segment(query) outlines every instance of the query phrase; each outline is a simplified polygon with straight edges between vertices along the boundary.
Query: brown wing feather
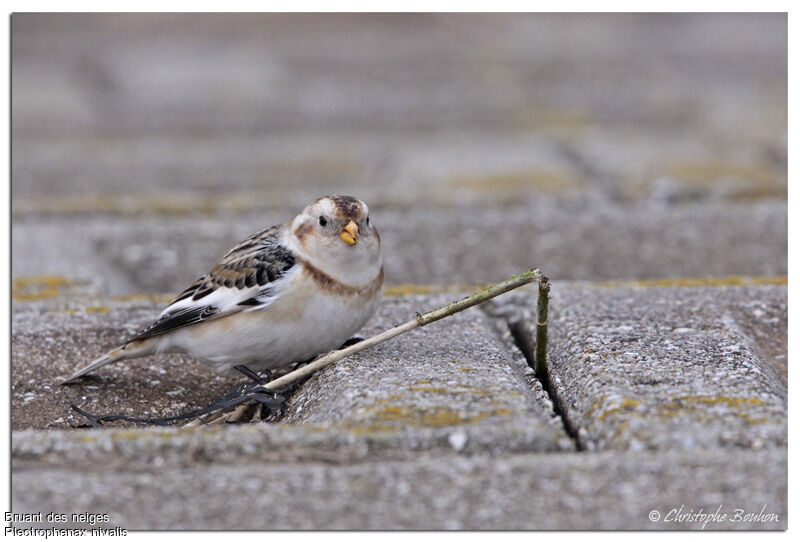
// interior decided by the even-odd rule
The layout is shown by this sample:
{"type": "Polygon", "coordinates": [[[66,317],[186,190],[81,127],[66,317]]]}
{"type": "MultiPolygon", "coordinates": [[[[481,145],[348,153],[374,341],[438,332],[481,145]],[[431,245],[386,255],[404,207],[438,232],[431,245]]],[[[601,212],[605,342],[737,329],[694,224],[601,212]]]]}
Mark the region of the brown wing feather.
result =
{"type": "Polygon", "coordinates": [[[280,226],[275,226],[249,237],[231,250],[207,273],[176,297],[170,305],[155,322],[135,336],[132,340],[144,339],[183,327],[222,316],[264,303],[271,293],[270,284],[275,282],[295,265],[295,258],[291,252],[279,242],[280,226]],[[202,299],[222,287],[239,290],[252,289],[254,294],[231,307],[223,307],[203,303],[202,299]],[[172,306],[191,297],[193,304],[188,306],[184,303],[173,311],[168,310],[172,306]]]}

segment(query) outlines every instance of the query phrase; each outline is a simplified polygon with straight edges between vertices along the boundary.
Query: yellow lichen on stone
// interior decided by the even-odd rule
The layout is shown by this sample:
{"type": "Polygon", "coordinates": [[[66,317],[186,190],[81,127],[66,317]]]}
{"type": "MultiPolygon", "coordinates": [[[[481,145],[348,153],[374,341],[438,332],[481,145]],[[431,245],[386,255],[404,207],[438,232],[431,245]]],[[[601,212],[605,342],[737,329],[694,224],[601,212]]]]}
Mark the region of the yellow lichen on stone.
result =
{"type": "MultiPolygon", "coordinates": [[[[175,435],[170,431],[143,431],[139,429],[119,429],[110,433],[111,439],[115,441],[136,441],[144,439],[149,439],[156,438],[160,440],[171,440],[175,435]]],[[[202,435],[206,437],[212,434],[210,430],[214,428],[208,428],[202,435]]],[[[181,428],[182,431],[190,431],[197,428],[181,428]]]]}
{"type": "Polygon", "coordinates": [[[428,386],[417,386],[409,388],[414,391],[423,391],[433,393],[450,393],[459,390],[454,390],[443,388],[436,388],[428,386]]]}
{"type": "Polygon", "coordinates": [[[756,164],[718,160],[706,160],[704,161],[688,161],[676,162],[666,165],[667,174],[671,177],[686,184],[700,186],[719,181],[731,181],[737,183],[734,187],[730,197],[734,199],[754,199],[766,197],[774,197],[784,199],[788,196],[785,176],[771,167],[767,167],[756,164]]]}
{"type": "Polygon", "coordinates": [[[533,190],[550,193],[557,193],[576,188],[580,185],[573,177],[564,172],[544,170],[530,170],[524,171],[501,172],[492,175],[478,176],[455,176],[448,180],[447,184],[455,189],[463,189],[489,193],[499,196],[514,194],[527,193],[533,190]]]}
{"type": "Polygon", "coordinates": [[[715,414],[706,407],[722,406],[729,410],[725,414],[742,420],[749,424],[754,425],[767,422],[768,418],[762,416],[754,417],[747,410],[751,407],[759,407],[765,405],[765,402],[757,398],[748,398],[721,396],[700,396],[689,395],[673,397],[667,403],[659,404],[654,415],[660,418],[673,418],[683,415],[689,415],[693,417],[702,417],[715,414]]]}
{"type": "Polygon", "coordinates": [[[609,417],[622,412],[634,412],[641,404],[641,402],[630,398],[624,398],[612,401],[608,408],[603,409],[595,421],[604,421],[609,417]]]}
{"type": "Polygon", "coordinates": [[[62,295],[62,289],[73,285],[73,281],[67,277],[43,275],[41,276],[34,276],[14,278],[12,282],[12,299],[15,301],[33,301],[53,298],[62,295]]]}
{"type": "Polygon", "coordinates": [[[742,420],[749,425],[758,425],[769,422],[769,418],[765,417],[753,417],[746,413],[742,412],[734,412],[733,415],[738,418],[742,420]]]}
{"type": "Polygon", "coordinates": [[[645,280],[607,281],[594,283],[593,286],[604,288],[637,287],[647,288],[652,287],[717,287],[763,285],[788,285],[788,276],[733,276],[716,277],[672,278],[645,280]]]}
{"type": "Polygon", "coordinates": [[[173,300],[176,294],[140,294],[130,294],[114,296],[110,296],[109,299],[120,302],[145,301],[156,303],[167,303],[173,300]]]}
{"type": "Polygon", "coordinates": [[[363,434],[377,432],[395,431],[400,429],[404,426],[425,427],[430,428],[462,425],[476,423],[489,417],[510,415],[512,411],[502,408],[497,408],[490,411],[469,415],[461,411],[445,407],[435,407],[425,408],[406,406],[389,405],[369,411],[374,416],[366,424],[348,428],[352,434],[363,434]]]}
{"type": "Polygon", "coordinates": [[[439,294],[437,293],[461,293],[478,291],[486,288],[489,285],[480,285],[458,284],[451,285],[429,284],[398,284],[384,287],[384,296],[389,297],[400,297],[408,295],[439,294]]]}
{"type": "Polygon", "coordinates": [[[765,405],[764,401],[757,398],[745,398],[721,396],[679,396],[673,398],[672,401],[684,402],[691,404],[716,405],[724,405],[730,408],[737,408],[749,406],[756,406],[765,405]]]}
{"type": "MultiPolygon", "coordinates": [[[[412,391],[420,391],[434,393],[470,394],[479,397],[483,397],[491,395],[496,395],[495,391],[490,389],[476,388],[472,386],[462,384],[449,388],[430,386],[431,381],[417,381],[414,386],[408,387],[412,391]]],[[[521,394],[512,393],[503,394],[508,397],[521,396],[521,394]]]]}
{"type": "Polygon", "coordinates": [[[528,108],[521,111],[514,111],[512,122],[520,131],[527,132],[531,131],[539,133],[543,132],[555,135],[567,139],[571,139],[583,132],[592,121],[586,111],[574,109],[528,108]]]}
{"type": "Polygon", "coordinates": [[[401,297],[407,295],[414,295],[429,294],[437,285],[411,284],[399,284],[401,285],[386,286],[384,289],[384,295],[390,297],[401,297]]]}

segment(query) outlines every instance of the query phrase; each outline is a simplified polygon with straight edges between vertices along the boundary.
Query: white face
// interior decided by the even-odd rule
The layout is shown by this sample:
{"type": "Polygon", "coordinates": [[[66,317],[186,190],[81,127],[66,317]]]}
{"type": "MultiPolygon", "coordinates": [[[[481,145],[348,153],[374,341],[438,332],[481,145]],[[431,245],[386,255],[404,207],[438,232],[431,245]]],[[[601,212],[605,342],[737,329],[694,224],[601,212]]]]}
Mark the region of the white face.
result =
{"type": "Polygon", "coordinates": [[[367,205],[356,198],[345,196],[326,196],[307,206],[304,211],[293,220],[291,226],[294,248],[307,260],[334,278],[346,284],[355,286],[369,283],[377,274],[381,266],[380,238],[371,220],[367,205]]]}

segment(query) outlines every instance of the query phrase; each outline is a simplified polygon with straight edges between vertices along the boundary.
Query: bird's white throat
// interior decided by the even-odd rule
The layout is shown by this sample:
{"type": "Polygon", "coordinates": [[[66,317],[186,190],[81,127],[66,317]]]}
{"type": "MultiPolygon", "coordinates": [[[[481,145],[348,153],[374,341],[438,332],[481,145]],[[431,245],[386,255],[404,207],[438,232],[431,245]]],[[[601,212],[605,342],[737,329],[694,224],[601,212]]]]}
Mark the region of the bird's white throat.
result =
{"type": "Polygon", "coordinates": [[[382,256],[379,242],[375,239],[363,239],[353,246],[349,246],[339,239],[308,239],[305,244],[301,244],[293,232],[292,228],[288,228],[284,236],[284,241],[291,251],[296,254],[333,279],[345,285],[358,288],[370,285],[379,275],[382,265],[382,256]]]}

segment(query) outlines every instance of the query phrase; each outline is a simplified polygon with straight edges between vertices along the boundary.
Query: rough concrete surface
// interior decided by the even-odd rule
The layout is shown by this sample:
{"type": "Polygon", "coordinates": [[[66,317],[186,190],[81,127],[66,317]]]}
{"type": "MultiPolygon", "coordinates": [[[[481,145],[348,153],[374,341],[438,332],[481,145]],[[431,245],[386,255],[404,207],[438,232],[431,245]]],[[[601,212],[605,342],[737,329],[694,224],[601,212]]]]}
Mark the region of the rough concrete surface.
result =
{"type": "Polygon", "coordinates": [[[15,14],[11,16],[12,496],[14,511],[109,512],[112,524],[132,529],[700,529],[704,524],[690,513],[752,514],[747,521],[706,522],[705,529],[787,528],[787,15],[781,14],[15,14]],[[211,267],[232,245],[255,231],[290,219],[307,203],[326,193],[356,194],[367,202],[383,241],[387,299],[362,335],[373,333],[486,284],[536,266],[552,279],[548,379],[538,380],[528,365],[531,346],[520,333],[535,326],[535,288],[527,288],[342,361],[315,375],[289,396],[286,413],[266,423],[188,429],[139,427],[121,421],[96,429],[77,429],[70,402],[97,414],[170,415],[205,405],[243,379],[217,377],[186,356],[165,355],[109,366],[74,386],[58,388],[53,383],[150,322],[171,297],[211,267]]]}
{"type": "MultiPolygon", "coordinates": [[[[682,504],[688,509],[732,503],[761,518],[758,523],[715,522],[706,528],[785,528],[786,389],[778,371],[763,362],[744,336],[719,316],[734,307],[775,312],[785,305],[785,286],[639,288],[557,284],[552,296],[549,394],[564,419],[555,416],[520,362],[522,355],[501,333],[505,320],[474,309],[347,359],[314,375],[290,399],[287,414],[280,423],[192,429],[103,429],[47,432],[17,431],[12,440],[15,510],[35,510],[43,504],[58,510],[88,509],[110,513],[125,528],[699,528],[699,522],[651,522],[645,515],[653,509],[666,513],[682,504]],[[203,503],[198,487],[221,487],[225,504],[204,515],[192,510],[203,503]],[[247,501],[270,509],[260,516],[237,512],[247,501]],[[283,509],[279,495],[294,494],[294,514],[283,509]],[[643,360],[625,355],[640,340],[643,360]],[[42,475],[50,481],[44,494],[36,483],[42,475]],[[554,501],[540,496],[548,490],[559,496],[554,501]],[[314,493],[296,494],[300,487],[314,487],[314,493]],[[245,476],[242,488],[231,481],[245,476]],[[587,347],[575,351],[575,340],[587,347]],[[589,451],[574,455],[575,446],[589,451]]],[[[98,381],[40,392],[14,382],[12,410],[17,428],[54,426],[49,414],[78,393],[95,410],[135,411],[145,402],[153,413],[171,407],[171,391],[144,386],[161,360],[116,367],[98,381]]],[[[72,318],[74,330],[56,341],[86,340],[91,316],[99,314],[113,326],[114,314],[140,314],[121,301],[108,312],[59,313],[59,306],[76,306],[67,298],[26,303],[39,309],[15,312],[15,325],[57,315],[72,318]]],[[[402,321],[407,313],[427,310],[451,298],[453,294],[391,297],[365,331],[371,333],[402,321]]],[[[185,360],[175,355],[169,377],[159,377],[159,385],[178,387],[195,407],[233,383],[221,380],[199,394],[173,374],[184,374],[185,360]]],[[[29,376],[53,358],[15,336],[15,374],[29,376]]],[[[524,318],[536,303],[529,290],[508,296],[493,313],[524,318]]],[[[762,336],[786,323],[763,322],[762,336]]]]}
{"type": "MultiPolygon", "coordinates": [[[[664,287],[634,288],[554,287],[550,320],[549,378],[551,394],[563,413],[569,430],[576,435],[582,448],[653,449],[739,446],[744,447],[787,446],[787,387],[780,370],[761,354],[757,343],[741,329],[731,312],[749,316],[750,329],[758,329],[758,336],[771,336],[770,347],[782,342],[779,357],[786,356],[786,288],[782,286],[722,287],[664,287]],[[767,313],[782,316],[766,318],[767,313]]],[[[501,301],[535,313],[536,299],[534,294],[515,294],[501,301]]]]}
{"type": "Polygon", "coordinates": [[[782,450],[725,452],[708,450],[690,454],[675,452],[642,453],[538,454],[431,458],[425,455],[405,461],[351,461],[343,464],[314,461],[301,464],[245,462],[229,465],[204,464],[186,469],[156,466],[145,472],[122,470],[19,469],[15,473],[15,511],[38,511],[45,507],[67,512],[89,510],[107,512],[112,524],[131,529],[546,529],[701,529],[702,521],[668,521],[671,510],[716,512],[719,506],[733,518],[737,507],[752,515],[762,519],[744,522],[726,521],[705,523],[705,529],[786,529],[786,455],[782,450]],[[648,519],[652,509],[661,513],[659,522],[648,519]]]}
{"type": "Polygon", "coordinates": [[[350,15],[91,16],[22,14],[13,16],[12,246],[14,276],[56,275],[74,279],[97,278],[106,294],[176,291],[204,271],[234,243],[253,232],[287,219],[322,193],[350,192],[369,202],[385,243],[388,283],[473,283],[499,280],[520,269],[545,263],[551,279],[576,280],[735,275],[781,275],[786,273],[786,17],[779,14],[611,15],[350,15]]]}
{"type": "MultiPolygon", "coordinates": [[[[495,335],[487,317],[477,310],[471,310],[412,332],[321,370],[291,399],[285,421],[342,427],[356,433],[399,432],[413,439],[420,428],[439,429],[458,449],[471,439],[483,440],[499,432],[509,445],[518,439],[518,435],[536,433],[531,439],[544,450],[572,449],[560,419],[555,417],[549,405],[540,403],[525,381],[524,376],[512,363],[502,343],[495,335]]],[[[407,320],[418,311],[423,313],[450,302],[453,295],[411,296],[388,300],[380,314],[363,331],[368,336],[407,320]]]]}
{"type": "MultiPolygon", "coordinates": [[[[381,235],[388,285],[409,283],[470,284],[495,282],[544,261],[553,280],[601,280],[740,275],[786,275],[787,218],[785,202],[690,204],[678,207],[665,207],[653,204],[631,207],[594,201],[566,204],[547,198],[524,205],[439,207],[423,203],[412,207],[376,206],[368,199],[372,217],[381,235]],[[765,235],[776,240],[765,244],[765,235]]],[[[204,217],[121,218],[104,216],[21,219],[15,223],[13,241],[13,276],[50,275],[74,279],[91,277],[105,293],[178,292],[212,267],[232,246],[256,231],[290,219],[302,206],[275,211],[204,217]]]]}
{"type": "MultiPolygon", "coordinates": [[[[394,440],[452,441],[455,448],[463,448],[470,441],[498,446],[558,451],[573,448],[559,419],[555,417],[549,405],[538,400],[524,380],[524,375],[512,367],[507,352],[480,311],[472,311],[412,333],[320,371],[289,401],[284,420],[311,425],[317,430],[333,427],[352,435],[380,433],[399,434],[394,440]]],[[[12,341],[12,428],[54,429],[86,424],[87,420],[69,409],[71,402],[93,414],[118,414],[157,417],[191,411],[212,402],[245,377],[221,377],[185,355],[158,355],[108,366],[70,386],[58,386],[57,381],[148,323],[159,312],[155,305],[142,308],[142,302],[111,301],[111,305],[52,310],[58,301],[49,301],[51,311],[38,307],[15,311],[12,341]],[[108,344],[94,353],[97,344],[108,344]]],[[[416,311],[427,311],[449,301],[453,295],[389,298],[363,333],[370,335],[412,318],[416,311]]],[[[62,299],[59,306],[77,306],[62,299]]]]}
{"type": "Polygon", "coordinates": [[[45,429],[64,428],[87,423],[86,419],[69,409],[72,402],[91,413],[137,416],[156,416],[176,414],[204,406],[222,395],[242,378],[221,378],[198,362],[182,355],[163,355],[109,365],[76,385],[60,386],[59,381],[108,350],[117,346],[155,318],[160,310],[157,305],[136,303],[135,309],[124,302],[112,303],[48,310],[33,303],[24,304],[24,309],[15,308],[12,335],[12,429],[30,428],[45,429]]]}

